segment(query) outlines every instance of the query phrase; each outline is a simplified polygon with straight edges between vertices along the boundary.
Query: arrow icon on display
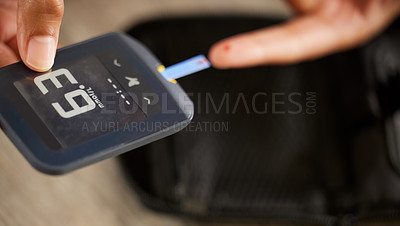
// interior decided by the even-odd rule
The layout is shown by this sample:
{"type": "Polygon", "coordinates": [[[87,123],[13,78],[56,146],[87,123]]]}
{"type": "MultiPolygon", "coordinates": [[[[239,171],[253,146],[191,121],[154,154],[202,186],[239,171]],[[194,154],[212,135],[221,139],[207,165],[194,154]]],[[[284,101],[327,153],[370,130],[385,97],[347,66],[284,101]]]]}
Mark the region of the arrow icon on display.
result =
{"type": "Polygon", "coordinates": [[[150,104],[150,99],[146,97],[143,98],[147,101],[148,104],[150,104]]]}
{"type": "Polygon", "coordinates": [[[116,60],[118,59],[114,59],[113,63],[114,63],[115,66],[120,67],[121,67],[121,64],[116,60]]]}

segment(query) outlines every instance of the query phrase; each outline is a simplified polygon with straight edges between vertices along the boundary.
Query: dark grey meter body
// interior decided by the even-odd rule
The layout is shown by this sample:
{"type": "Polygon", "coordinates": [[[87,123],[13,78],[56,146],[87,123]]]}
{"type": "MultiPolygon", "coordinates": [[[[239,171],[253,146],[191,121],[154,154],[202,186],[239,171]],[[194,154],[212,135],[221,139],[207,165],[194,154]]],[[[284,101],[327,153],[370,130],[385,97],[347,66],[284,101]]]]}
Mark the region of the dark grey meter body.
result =
{"type": "Polygon", "coordinates": [[[166,80],[156,69],[162,64],[138,41],[122,33],[110,33],[58,50],[53,69],[44,73],[33,72],[21,62],[0,69],[0,122],[4,131],[17,148],[33,166],[44,173],[55,174],[62,174],[89,164],[120,154],[174,133],[185,127],[193,117],[193,103],[179,85],[166,80]]]}

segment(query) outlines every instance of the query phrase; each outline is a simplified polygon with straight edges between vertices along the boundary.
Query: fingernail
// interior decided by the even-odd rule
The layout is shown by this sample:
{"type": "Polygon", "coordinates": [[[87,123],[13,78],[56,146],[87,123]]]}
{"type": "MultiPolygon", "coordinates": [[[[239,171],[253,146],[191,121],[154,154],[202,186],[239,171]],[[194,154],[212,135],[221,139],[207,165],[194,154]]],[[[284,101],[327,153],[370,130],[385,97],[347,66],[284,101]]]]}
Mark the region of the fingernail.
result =
{"type": "Polygon", "coordinates": [[[49,70],[52,66],[54,62],[55,53],[56,49],[56,46],[54,37],[50,36],[34,36],[32,37],[31,37],[28,43],[27,56],[27,60],[26,58],[27,64],[28,64],[32,67],[40,71],[45,71],[49,70]]]}

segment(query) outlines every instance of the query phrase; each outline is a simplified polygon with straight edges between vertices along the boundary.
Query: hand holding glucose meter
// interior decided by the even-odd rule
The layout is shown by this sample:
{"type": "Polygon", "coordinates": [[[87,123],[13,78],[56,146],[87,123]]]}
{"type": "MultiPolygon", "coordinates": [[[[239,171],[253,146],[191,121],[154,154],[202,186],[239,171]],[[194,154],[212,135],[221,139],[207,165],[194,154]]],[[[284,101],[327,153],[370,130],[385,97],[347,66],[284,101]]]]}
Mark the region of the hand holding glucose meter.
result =
{"type": "Polygon", "coordinates": [[[177,132],[190,122],[194,113],[193,104],[187,95],[178,84],[168,81],[156,68],[162,68],[162,64],[139,42],[122,33],[111,33],[59,50],[52,70],[44,73],[33,72],[21,62],[0,69],[0,122],[4,131],[17,148],[36,169],[48,174],[61,174],[104,159],[120,154],[177,132]]]}

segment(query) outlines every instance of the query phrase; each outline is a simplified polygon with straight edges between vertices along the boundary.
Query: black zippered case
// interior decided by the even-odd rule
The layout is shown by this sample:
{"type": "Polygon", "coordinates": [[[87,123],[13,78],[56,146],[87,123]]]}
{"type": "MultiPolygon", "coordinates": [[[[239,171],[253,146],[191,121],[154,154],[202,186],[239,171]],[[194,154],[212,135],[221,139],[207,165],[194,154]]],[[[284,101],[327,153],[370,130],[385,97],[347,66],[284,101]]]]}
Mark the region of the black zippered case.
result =
{"type": "MultiPolygon", "coordinates": [[[[248,69],[228,70],[211,69],[178,80],[195,104],[195,118],[184,131],[121,156],[120,161],[133,189],[144,203],[152,209],[204,219],[218,220],[265,221],[298,223],[304,225],[360,225],[373,222],[390,222],[395,226],[400,218],[400,116],[399,111],[400,97],[400,21],[394,23],[382,34],[363,47],[312,61],[292,65],[256,67],[248,69]]],[[[200,53],[207,53],[209,47],[216,41],[234,34],[276,24],[282,20],[254,17],[230,17],[223,16],[162,19],[150,21],[133,27],[128,33],[146,44],[165,65],[170,65],[200,53]]]]}

